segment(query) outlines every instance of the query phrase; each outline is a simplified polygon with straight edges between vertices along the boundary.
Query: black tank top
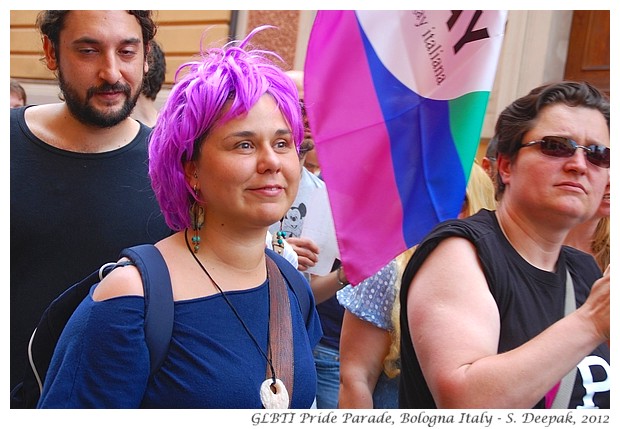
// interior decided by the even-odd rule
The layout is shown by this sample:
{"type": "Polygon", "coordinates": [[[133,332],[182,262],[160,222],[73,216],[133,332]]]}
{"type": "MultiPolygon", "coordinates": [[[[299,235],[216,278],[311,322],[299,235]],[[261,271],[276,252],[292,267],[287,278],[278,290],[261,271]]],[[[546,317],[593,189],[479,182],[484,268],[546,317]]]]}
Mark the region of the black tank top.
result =
{"type": "MultiPolygon", "coordinates": [[[[531,265],[518,254],[502,233],[494,212],[483,210],[471,217],[463,220],[449,220],[437,226],[418,247],[408,264],[403,276],[400,295],[401,303],[401,381],[399,397],[400,408],[437,408],[421,372],[411,340],[407,319],[407,294],[414,275],[425,259],[443,239],[454,236],[466,238],[475,245],[490,290],[499,310],[501,324],[498,354],[513,349],[528,341],[564,316],[564,305],[566,269],[570,271],[574,286],[577,308],[584,303],[592,285],[602,274],[594,259],[589,255],[578,250],[565,246],[561,250],[556,272],[543,271],[531,265]]],[[[609,388],[609,346],[601,345],[579,364],[575,383],[569,408],[584,407],[609,408],[610,395],[609,388]]],[[[545,408],[545,398],[541,398],[534,408],[545,408]]]]}

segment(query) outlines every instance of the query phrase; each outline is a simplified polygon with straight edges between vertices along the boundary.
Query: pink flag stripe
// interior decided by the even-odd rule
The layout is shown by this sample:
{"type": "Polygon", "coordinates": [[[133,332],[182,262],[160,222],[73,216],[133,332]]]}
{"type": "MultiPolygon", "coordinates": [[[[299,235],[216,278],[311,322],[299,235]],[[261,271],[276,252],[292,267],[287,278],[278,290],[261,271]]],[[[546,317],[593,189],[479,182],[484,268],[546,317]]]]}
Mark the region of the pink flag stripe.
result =
{"type": "Polygon", "coordinates": [[[353,11],[335,11],[328,14],[319,15],[310,39],[305,68],[305,100],[308,110],[310,124],[317,146],[317,153],[330,200],[341,258],[351,284],[356,284],[378,271],[372,267],[382,266],[394,256],[396,249],[406,249],[402,232],[403,212],[393,170],[390,140],[368,65],[357,19],[353,11]],[[320,104],[332,103],[343,107],[324,116],[320,104]],[[350,131],[345,135],[335,135],[331,130],[342,128],[341,124],[346,124],[350,131]],[[333,73],[334,66],[328,59],[336,61],[342,73],[333,73]],[[360,195],[374,207],[359,208],[365,203],[359,200],[360,195]],[[386,246],[376,247],[377,237],[381,237],[386,246]],[[350,176],[352,170],[355,176],[353,181],[350,176]],[[346,40],[346,50],[341,42],[346,40]]]}

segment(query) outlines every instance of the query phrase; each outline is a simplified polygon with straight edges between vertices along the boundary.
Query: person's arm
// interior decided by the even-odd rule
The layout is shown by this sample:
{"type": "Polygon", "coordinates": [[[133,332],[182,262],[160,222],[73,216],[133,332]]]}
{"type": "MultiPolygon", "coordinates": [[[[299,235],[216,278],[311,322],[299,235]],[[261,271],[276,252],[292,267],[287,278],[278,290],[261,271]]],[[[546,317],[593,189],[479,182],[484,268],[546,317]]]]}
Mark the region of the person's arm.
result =
{"type": "Polygon", "coordinates": [[[338,401],[338,408],[360,408],[373,409],[373,392],[379,377],[383,369],[383,361],[388,353],[391,342],[391,337],[389,331],[377,327],[369,322],[360,319],[346,309],[341,329],[340,346],[340,385],[338,401]]]}
{"type": "Polygon", "coordinates": [[[337,269],[323,276],[313,275],[310,282],[313,293],[317,304],[321,303],[334,296],[336,292],[348,284],[348,281],[343,269],[337,269]]]}
{"type": "Polygon", "coordinates": [[[595,283],[589,298],[578,310],[565,317],[520,347],[501,354],[496,353],[501,328],[497,306],[490,292],[472,244],[463,238],[444,239],[422,265],[413,280],[407,296],[408,310],[408,322],[414,346],[428,385],[439,408],[531,408],[584,357],[597,346],[609,338],[609,274],[595,283]]]}

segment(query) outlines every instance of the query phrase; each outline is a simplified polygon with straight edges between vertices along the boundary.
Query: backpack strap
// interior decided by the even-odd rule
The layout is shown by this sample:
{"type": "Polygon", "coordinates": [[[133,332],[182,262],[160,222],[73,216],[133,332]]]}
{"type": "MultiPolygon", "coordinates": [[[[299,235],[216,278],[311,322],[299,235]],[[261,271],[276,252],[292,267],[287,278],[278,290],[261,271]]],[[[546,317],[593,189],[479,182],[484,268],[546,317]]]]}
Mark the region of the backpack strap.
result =
{"type": "Polygon", "coordinates": [[[300,306],[304,318],[304,322],[307,322],[311,310],[314,306],[314,302],[311,302],[311,298],[305,286],[305,282],[300,281],[301,273],[283,257],[274,251],[266,247],[265,252],[276,264],[296,296],[300,306]]]}
{"type": "Polygon", "coordinates": [[[161,366],[167,355],[172,332],[174,317],[174,304],[170,276],[167,266],[159,250],[151,244],[145,244],[124,249],[119,256],[129,258],[135,265],[141,275],[144,289],[145,311],[145,336],[150,358],[151,369],[150,373],[151,377],[161,366]]]}

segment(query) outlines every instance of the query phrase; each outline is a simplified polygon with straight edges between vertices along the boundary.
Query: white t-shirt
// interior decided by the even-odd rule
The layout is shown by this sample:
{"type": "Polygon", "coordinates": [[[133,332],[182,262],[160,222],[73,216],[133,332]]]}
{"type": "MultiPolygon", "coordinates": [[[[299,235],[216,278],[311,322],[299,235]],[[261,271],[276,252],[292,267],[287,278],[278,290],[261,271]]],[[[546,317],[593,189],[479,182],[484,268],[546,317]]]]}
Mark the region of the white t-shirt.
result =
{"type": "MultiPolygon", "coordinates": [[[[298,256],[294,250],[291,245],[284,240],[284,247],[283,251],[281,255],[286,259],[296,268],[298,267],[298,256]]],[[[271,232],[267,231],[266,240],[266,244],[269,249],[273,250],[272,240],[272,236],[271,232]]]]}

